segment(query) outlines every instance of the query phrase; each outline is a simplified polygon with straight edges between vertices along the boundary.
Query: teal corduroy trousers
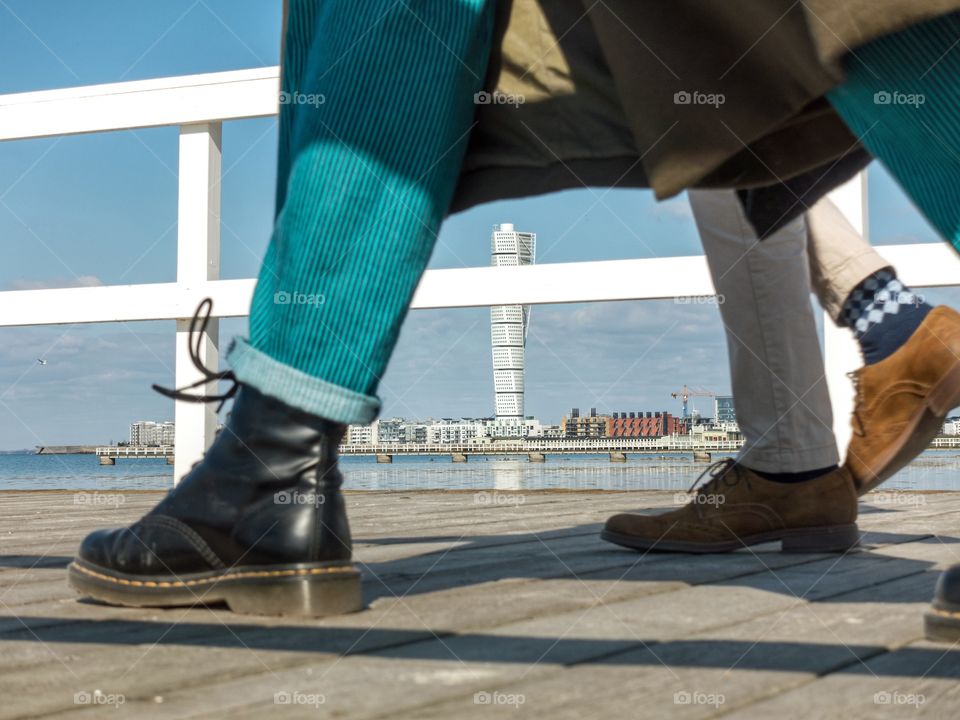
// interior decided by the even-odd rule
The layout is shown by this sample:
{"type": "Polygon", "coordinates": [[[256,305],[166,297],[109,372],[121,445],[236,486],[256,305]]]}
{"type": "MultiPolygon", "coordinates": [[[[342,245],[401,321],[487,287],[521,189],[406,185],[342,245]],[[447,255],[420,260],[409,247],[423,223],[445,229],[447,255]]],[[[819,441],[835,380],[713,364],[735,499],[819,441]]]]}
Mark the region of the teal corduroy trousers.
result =
{"type": "Polygon", "coordinates": [[[393,350],[414,291],[427,264],[452,197],[474,120],[474,95],[482,88],[493,34],[493,0],[359,0],[348,2],[289,0],[285,27],[279,121],[279,151],[275,226],[258,279],[250,313],[249,339],[235,339],[227,358],[238,379],[289,405],[340,423],[363,423],[373,420],[381,407],[375,393],[393,350]]]}

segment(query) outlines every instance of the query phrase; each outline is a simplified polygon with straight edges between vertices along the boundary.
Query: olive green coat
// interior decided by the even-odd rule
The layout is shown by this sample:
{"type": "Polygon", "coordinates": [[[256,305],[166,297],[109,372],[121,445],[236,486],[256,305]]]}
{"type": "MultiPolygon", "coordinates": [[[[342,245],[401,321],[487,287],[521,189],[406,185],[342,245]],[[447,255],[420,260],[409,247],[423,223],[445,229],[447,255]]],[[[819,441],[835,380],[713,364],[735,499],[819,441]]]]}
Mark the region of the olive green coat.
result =
{"type": "Polygon", "coordinates": [[[822,96],[842,81],[844,56],[871,39],[960,8],[960,0],[528,0],[501,0],[498,10],[497,36],[485,86],[492,95],[481,98],[475,126],[453,205],[454,211],[488,200],[523,196],[584,185],[650,187],[663,199],[690,187],[759,188],[846,165],[848,174],[863,164],[837,162],[865,152],[822,96]]]}

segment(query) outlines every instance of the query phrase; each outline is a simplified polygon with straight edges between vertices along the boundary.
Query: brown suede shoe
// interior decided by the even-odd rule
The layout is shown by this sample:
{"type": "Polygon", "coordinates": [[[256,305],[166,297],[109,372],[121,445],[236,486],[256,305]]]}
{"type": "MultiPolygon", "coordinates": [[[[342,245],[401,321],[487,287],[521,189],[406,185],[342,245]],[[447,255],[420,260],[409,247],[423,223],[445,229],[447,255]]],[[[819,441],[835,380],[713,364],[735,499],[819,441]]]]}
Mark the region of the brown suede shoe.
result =
{"type": "Polygon", "coordinates": [[[841,552],[857,545],[859,538],[857,524],[857,497],[849,473],[842,468],[803,483],[780,483],[769,481],[741,466],[730,458],[714,464],[704,474],[710,473],[711,479],[698,490],[689,503],[678,509],[657,515],[619,514],[608,519],[601,536],[606,541],[632,549],[698,553],[727,552],[760,543],[780,540],[782,552],[841,552]]]}
{"type": "Polygon", "coordinates": [[[927,447],[940,430],[943,422],[950,410],[960,404],[960,314],[945,306],[938,306],[930,312],[908,341],[891,356],[875,364],[866,366],[852,374],[857,390],[856,405],[852,419],[853,433],[848,449],[846,463],[860,495],[870,491],[902,468],[927,447]]]}

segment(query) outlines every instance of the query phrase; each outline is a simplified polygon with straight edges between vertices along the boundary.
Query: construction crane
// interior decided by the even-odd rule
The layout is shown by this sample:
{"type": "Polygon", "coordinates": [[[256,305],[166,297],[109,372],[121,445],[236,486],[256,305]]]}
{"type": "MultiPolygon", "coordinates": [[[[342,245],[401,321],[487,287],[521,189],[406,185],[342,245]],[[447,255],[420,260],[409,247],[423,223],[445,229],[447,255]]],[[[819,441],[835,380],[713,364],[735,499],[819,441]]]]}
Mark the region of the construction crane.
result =
{"type": "Polygon", "coordinates": [[[689,388],[688,386],[684,385],[681,391],[671,392],[671,397],[682,400],[682,419],[689,419],[688,402],[689,398],[694,397],[716,397],[716,393],[702,388],[696,389],[689,388]]]}

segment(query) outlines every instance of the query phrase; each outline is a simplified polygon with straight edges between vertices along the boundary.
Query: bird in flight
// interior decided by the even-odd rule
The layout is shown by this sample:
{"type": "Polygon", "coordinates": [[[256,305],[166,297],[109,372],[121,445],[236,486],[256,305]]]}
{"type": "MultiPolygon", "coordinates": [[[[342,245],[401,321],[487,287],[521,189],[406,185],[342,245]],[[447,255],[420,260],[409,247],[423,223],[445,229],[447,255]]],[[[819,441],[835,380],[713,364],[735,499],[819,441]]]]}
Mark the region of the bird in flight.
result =
{"type": "Polygon", "coordinates": [[[47,363],[48,362],[44,359],[42,359],[38,358],[37,361],[40,365],[46,365],[47,363]]]}

